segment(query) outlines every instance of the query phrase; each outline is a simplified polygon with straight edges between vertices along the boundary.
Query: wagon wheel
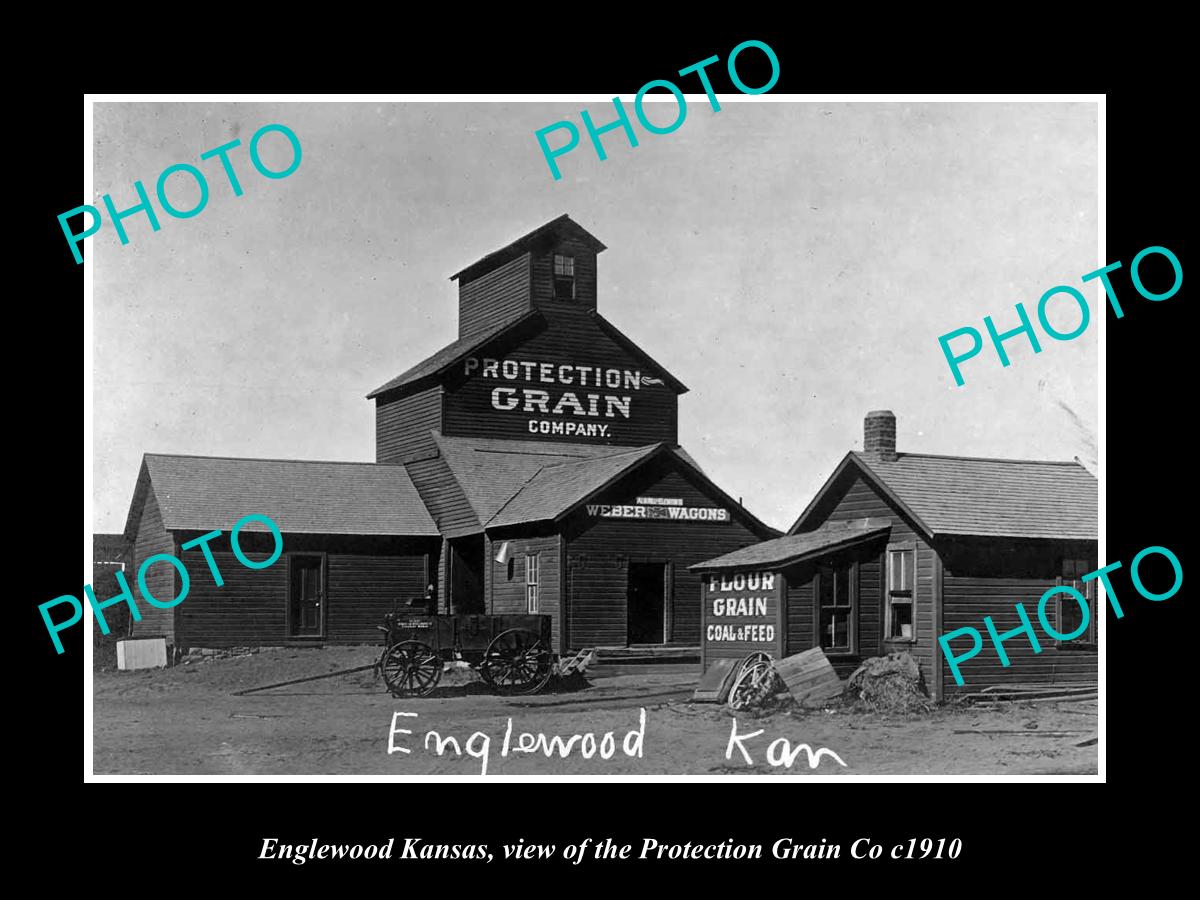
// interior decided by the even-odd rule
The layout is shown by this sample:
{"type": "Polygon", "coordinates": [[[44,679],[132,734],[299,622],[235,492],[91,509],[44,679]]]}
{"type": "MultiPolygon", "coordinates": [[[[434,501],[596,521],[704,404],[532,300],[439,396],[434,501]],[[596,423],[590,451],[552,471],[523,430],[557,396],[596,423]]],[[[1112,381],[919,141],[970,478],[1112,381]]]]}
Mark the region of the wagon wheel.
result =
{"type": "Polygon", "coordinates": [[[429,645],[415,641],[406,641],[394,645],[385,652],[381,667],[384,681],[394,696],[426,696],[438,686],[442,672],[442,661],[429,645]]]}
{"type": "Polygon", "coordinates": [[[775,675],[774,669],[769,661],[757,660],[743,667],[729,693],[728,706],[736,711],[759,705],[770,696],[774,689],[775,675]]]}
{"type": "Polygon", "coordinates": [[[552,673],[553,654],[541,637],[534,632],[522,629],[511,629],[501,633],[488,645],[479,669],[482,678],[500,693],[517,695],[536,693],[546,684],[552,673]]]}
{"type": "Polygon", "coordinates": [[[739,669],[739,675],[752,665],[759,663],[773,664],[773,658],[767,653],[763,651],[754,651],[744,658],[739,669]]]}

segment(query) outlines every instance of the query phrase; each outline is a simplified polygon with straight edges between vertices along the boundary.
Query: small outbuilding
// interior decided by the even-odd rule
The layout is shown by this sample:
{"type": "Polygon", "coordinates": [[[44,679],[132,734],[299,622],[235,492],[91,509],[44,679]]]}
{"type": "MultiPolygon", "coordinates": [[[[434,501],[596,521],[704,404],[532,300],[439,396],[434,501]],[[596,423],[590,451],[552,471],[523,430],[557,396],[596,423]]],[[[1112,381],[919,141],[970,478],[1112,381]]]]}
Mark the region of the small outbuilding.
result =
{"type": "MultiPolygon", "coordinates": [[[[993,685],[1080,683],[1097,681],[1096,581],[1082,582],[1081,576],[1098,568],[1098,481],[1081,463],[996,459],[902,453],[896,451],[896,418],[889,410],[866,416],[863,451],[848,453],[786,535],[696,564],[692,569],[702,575],[702,658],[706,669],[714,659],[765,650],[778,658],[820,646],[843,678],[867,658],[905,650],[918,660],[925,683],[935,700],[993,685]],[[1066,583],[1083,593],[1089,606],[1089,626],[1080,638],[1059,643],[1043,636],[1040,654],[1023,637],[1005,644],[1011,665],[1003,666],[993,646],[985,640],[983,651],[960,666],[965,685],[958,687],[941,654],[937,636],[964,626],[982,628],[983,616],[991,616],[999,633],[1021,626],[1014,605],[1035,606],[1045,590],[1066,583]]],[[[1074,633],[1082,620],[1082,609],[1069,595],[1060,594],[1049,618],[1061,634],[1074,633]]]]}
{"type": "MultiPolygon", "coordinates": [[[[166,610],[139,603],[142,618],[132,625],[132,637],[164,637],[169,646],[212,647],[379,641],[376,627],[394,604],[423,596],[437,565],[441,537],[404,468],[363,463],[231,458],[145,454],[124,533],[140,563],[155,554],[169,554],[185,561],[190,575],[186,600],[166,610]],[[268,568],[253,571],[238,563],[230,543],[231,529],[246,514],[265,515],[275,522],[284,536],[282,557],[268,568]],[[218,586],[198,548],[183,550],[181,545],[216,529],[223,533],[209,544],[224,583],[218,586]]],[[[274,551],[274,538],[263,526],[253,523],[239,535],[239,548],[251,559],[264,560],[274,551]]],[[[168,601],[181,593],[176,572],[169,564],[147,568],[146,586],[154,597],[168,601]]]]}

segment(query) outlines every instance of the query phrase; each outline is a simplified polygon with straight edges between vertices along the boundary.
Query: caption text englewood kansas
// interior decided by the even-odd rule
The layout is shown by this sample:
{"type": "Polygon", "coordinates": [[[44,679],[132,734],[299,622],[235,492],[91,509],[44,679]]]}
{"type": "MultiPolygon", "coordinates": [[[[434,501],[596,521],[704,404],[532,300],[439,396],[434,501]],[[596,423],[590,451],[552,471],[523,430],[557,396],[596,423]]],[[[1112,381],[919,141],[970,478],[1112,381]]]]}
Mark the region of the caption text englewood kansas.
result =
{"type": "MultiPolygon", "coordinates": [[[[610,838],[594,841],[590,838],[562,845],[529,843],[520,838],[516,844],[502,844],[503,860],[545,860],[557,857],[577,864],[588,857],[598,860],[746,860],[770,858],[780,860],[821,860],[842,858],[843,846],[821,838],[819,843],[803,843],[787,836],[770,843],[769,856],[764,844],[739,844],[730,839],[716,843],[662,843],[653,838],[644,838],[637,853],[632,844],[618,844],[610,838]]],[[[294,864],[326,859],[473,860],[490,864],[497,856],[487,844],[440,844],[408,837],[398,849],[393,838],[382,844],[333,845],[320,843],[316,837],[308,844],[281,844],[277,838],[264,838],[259,860],[289,860],[294,864]]],[[[913,837],[889,847],[864,836],[849,843],[847,856],[856,860],[879,860],[956,859],[962,851],[961,838],[913,837]]]]}

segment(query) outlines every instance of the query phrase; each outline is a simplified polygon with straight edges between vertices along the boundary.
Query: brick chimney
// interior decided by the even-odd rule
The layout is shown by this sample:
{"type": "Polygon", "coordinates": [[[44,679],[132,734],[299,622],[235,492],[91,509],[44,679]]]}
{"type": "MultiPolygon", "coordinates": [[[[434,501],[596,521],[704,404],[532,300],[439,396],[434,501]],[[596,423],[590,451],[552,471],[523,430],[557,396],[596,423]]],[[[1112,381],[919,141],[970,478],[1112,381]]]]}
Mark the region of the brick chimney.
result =
{"type": "Polygon", "coordinates": [[[883,460],[893,460],[897,459],[896,446],[896,416],[889,410],[870,411],[866,416],[864,422],[864,453],[869,454],[883,460]]]}

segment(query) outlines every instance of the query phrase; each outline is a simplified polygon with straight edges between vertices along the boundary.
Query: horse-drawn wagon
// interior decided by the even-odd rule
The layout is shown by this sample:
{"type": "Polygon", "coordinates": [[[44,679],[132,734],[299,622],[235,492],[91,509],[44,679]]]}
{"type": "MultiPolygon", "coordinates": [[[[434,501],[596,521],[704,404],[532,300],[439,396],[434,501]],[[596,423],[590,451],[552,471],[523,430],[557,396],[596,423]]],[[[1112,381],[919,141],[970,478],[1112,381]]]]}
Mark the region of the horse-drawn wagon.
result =
{"type": "Polygon", "coordinates": [[[385,648],[377,664],[388,688],[396,697],[427,696],[438,686],[445,662],[465,661],[477,670],[484,682],[498,693],[513,695],[537,693],[547,684],[553,671],[554,657],[551,647],[551,619],[549,615],[526,614],[506,615],[415,613],[400,611],[385,615],[385,626],[378,626],[385,635],[385,648]]]}

